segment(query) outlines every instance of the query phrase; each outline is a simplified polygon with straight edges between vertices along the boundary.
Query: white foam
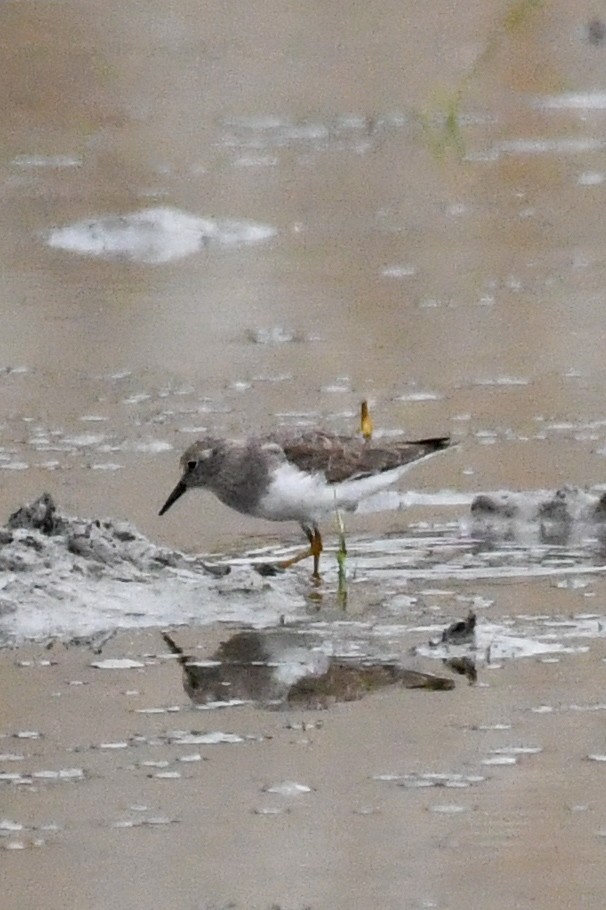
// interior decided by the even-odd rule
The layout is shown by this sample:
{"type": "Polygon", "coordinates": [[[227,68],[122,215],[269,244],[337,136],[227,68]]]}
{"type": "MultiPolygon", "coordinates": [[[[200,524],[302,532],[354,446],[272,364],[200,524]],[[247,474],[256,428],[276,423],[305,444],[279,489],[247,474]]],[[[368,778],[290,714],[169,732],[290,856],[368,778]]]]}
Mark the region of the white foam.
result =
{"type": "Polygon", "coordinates": [[[52,229],[43,236],[49,247],[101,258],[129,260],[149,264],[161,264],[191,255],[211,244],[230,247],[254,244],[268,240],[277,233],[271,226],[243,220],[202,218],[173,208],[151,208],[123,215],[115,214],[78,221],[68,225],[52,229]]]}

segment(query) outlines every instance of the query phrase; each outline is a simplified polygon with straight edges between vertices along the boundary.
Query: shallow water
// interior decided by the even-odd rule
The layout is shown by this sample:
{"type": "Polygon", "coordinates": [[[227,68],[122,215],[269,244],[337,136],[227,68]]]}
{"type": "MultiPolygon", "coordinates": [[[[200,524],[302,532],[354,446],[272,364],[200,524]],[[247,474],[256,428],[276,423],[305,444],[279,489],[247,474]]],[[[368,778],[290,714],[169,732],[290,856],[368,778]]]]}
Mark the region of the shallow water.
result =
{"type": "Polygon", "coordinates": [[[603,330],[604,42],[594,6],[584,3],[392,4],[341,11],[271,3],[221,8],[185,2],[175,8],[110,4],[88,8],[62,3],[4,3],[0,12],[3,40],[0,273],[4,331],[0,335],[0,513],[2,520],[47,489],[67,515],[132,522],[150,544],[235,566],[221,594],[191,577],[186,596],[178,570],[155,586],[131,564],[129,580],[95,576],[87,562],[50,561],[42,588],[31,573],[2,573],[0,631],[14,643],[27,634],[39,643],[0,653],[3,690],[12,693],[0,716],[1,845],[9,845],[4,890],[15,907],[172,905],[297,910],[306,906],[469,907],[481,900],[492,907],[602,907],[604,831],[602,701],[595,687],[603,666],[603,541],[597,527],[579,521],[554,536],[534,520],[478,538],[468,507],[478,492],[556,490],[566,483],[600,490],[604,480],[603,330]],[[354,431],[361,399],[371,402],[377,433],[453,434],[459,446],[406,475],[406,487],[347,520],[348,576],[346,613],[337,592],[334,527],[326,527],[325,586],[313,589],[304,564],[289,576],[262,579],[246,564],[295,550],[297,529],[240,517],[206,495],[183,500],[161,520],[156,513],[176,480],[180,451],[203,430],[235,436],[284,422],[354,431]],[[181,688],[180,668],[166,655],[155,626],[169,624],[185,651],[205,658],[244,624],[271,627],[283,618],[377,658],[408,658],[441,675],[446,654],[427,643],[472,608],[478,616],[477,684],[458,676],[453,693],[385,690],[353,703],[285,718],[251,705],[209,713],[223,719],[207,726],[181,688]],[[91,661],[131,659],[144,666],[101,671],[91,661]]]}

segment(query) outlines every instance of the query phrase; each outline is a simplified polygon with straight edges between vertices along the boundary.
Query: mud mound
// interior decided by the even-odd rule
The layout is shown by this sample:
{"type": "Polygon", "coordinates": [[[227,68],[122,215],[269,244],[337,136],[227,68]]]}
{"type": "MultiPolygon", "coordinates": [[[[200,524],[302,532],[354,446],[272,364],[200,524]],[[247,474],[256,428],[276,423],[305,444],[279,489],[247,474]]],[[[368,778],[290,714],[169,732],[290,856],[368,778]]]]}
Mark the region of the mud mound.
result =
{"type": "Polygon", "coordinates": [[[154,544],[127,522],[104,519],[89,520],[60,514],[50,494],[45,493],[34,502],[17,510],[0,531],[0,646],[31,640],[79,637],[114,628],[139,627],[198,620],[231,619],[235,611],[255,623],[276,622],[285,611],[293,612],[304,602],[295,590],[296,576],[283,574],[272,578],[263,577],[252,565],[231,566],[215,564],[154,544]]]}

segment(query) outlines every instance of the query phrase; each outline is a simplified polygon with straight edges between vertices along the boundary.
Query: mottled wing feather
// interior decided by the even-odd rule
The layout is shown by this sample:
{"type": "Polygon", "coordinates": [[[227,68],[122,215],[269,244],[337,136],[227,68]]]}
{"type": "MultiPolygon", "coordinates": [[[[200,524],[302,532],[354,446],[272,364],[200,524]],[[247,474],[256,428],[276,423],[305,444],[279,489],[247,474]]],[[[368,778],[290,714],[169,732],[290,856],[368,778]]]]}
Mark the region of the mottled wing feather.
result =
{"type": "Polygon", "coordinates": [[[359,437],[348,437],[317,431],[309,431],[296,436],[286,435],[274,438],[283,448],[287,460],[302,470],[313,473],[323,473],[330,484],[380,473],[406,464],[447,447],[450,441],[448,437],[439,437],[411,442],[396,440],[378,443],[359,437]]]}

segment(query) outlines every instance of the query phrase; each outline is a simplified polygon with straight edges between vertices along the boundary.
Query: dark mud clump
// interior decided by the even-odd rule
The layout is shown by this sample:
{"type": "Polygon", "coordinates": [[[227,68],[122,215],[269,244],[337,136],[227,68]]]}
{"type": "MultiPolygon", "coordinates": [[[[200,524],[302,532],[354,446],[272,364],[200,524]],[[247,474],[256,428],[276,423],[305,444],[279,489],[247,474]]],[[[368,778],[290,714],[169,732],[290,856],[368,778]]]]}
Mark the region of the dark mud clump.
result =
{"type": "Polygon", "coordinates": [[[81,558],[89,564],[78,563],[78,570],[98,575],[101,567],[123,571],[127,564],[133,571],[146,572],[166,566],[177,567],[185,557],[172,551],[155,546],[128,523],[109,520],[87,520],[59,515],[51,494],[44,493],[32,503],[21,507],[11,515],[0,539],[0,570],[35,570],[33,553],[37,553],[41,562],[47,567],[55,563],[58,567],[68,553],[81,558]]]}
{"type": "Polygon", "coordinates": [[[452,623],[442,632],[441,643],[460,644],[472,643],[474,641],[477,618],[474,611],[470,611],[465,620],[458,620],[452,623]]]}
{"type": "Polygon", "coordinates": [[[7,528],[11,530],[21,529],[28,530],[36,530],[46,535],[62,533],[67,527],[66,520],[57,515],[56,506],[50,494],[44,493],[33,503],[21,507],[10,516],[7,523],[7,528]]]}
{"type": "Polygon", "coordinates": [[[597,494],[572,486],[564,486],[554,492],[519,492],[505,491],[489,494],[478,494],[471,503],[471,515],[478,518],[499,517],[505,519],[517,519],[529,521],[551,520],[565,522],[585,521],[606,523],[606,494],[597,494]]]}
{"type": "Polygon", "coordinates": [[[490,494],[484,493],[477,495],[471,503],[472,531],[477,536],[515,539],[533,529],[537,538],[540,542],[564,544],[585,531],[598,536],[606,536],[606,493],[595,493],[571,486],[564,486],[555,491],[523,492],[504,491],[490,494]]]}

